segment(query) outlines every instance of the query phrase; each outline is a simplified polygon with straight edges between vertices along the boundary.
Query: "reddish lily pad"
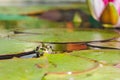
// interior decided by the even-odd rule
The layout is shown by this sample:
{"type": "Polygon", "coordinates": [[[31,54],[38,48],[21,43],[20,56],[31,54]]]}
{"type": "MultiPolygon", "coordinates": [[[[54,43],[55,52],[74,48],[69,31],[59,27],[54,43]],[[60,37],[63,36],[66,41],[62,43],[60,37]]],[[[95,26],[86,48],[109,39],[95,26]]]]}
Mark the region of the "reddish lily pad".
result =
{"type": "Polygon", "coordinates": [[[115,42],[117,41],[113,42],[115,41],[111,42],[96,42],[88,43],[90,47],[91,46],[98,48],[100,47],[103,48],[107,48],[116,49],[120,49],[120,42],[115,42]]]}

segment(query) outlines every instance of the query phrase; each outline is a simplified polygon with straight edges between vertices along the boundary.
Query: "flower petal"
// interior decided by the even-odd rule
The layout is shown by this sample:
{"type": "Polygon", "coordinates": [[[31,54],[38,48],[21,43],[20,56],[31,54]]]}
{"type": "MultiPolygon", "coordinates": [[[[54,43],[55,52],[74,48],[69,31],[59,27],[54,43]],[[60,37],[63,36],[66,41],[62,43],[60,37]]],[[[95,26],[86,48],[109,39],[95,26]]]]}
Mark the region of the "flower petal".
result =
{"type": "Polygon", "coordinates": [[[100,18],[100,21],[104,24],[108,24],[113,25],[117,24],[117,23],[119,19],[119,15],[113,3],[110,2],[106,7],[103,12],[100,18]]]}
{"type": "Polygon", "coordinates": [[[97,20],[99,20],[100,17],[105,7],[105,6],[102,0],[88,0],[88,4],[93,17],[97,20]]]}
{"type": "Polygon", "coordinates": [[[114,0],[114,2],[113,3],[117,10],[120,16],[120,0],[114,0]]]}
{"type": "Polygon", "coordinates": [[[107,5],[108,5],[109,2],[114,2],[116,0],[103,0],[104,4],[107,5]]]}

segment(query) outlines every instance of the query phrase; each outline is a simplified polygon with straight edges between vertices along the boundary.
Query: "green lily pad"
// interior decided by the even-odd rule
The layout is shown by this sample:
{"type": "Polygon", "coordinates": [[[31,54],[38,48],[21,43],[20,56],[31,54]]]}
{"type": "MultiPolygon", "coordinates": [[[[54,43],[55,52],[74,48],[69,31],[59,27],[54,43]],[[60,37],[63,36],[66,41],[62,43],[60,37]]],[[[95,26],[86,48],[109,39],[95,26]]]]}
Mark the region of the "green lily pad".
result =
{"type": "Polygon", "coordinates": [[[113,65],[118,64],[120,61],[120,50],[86,50],[84,51],[80,51],[76,52],[78,51],[72,53],[73,56],[77,56],[87,58],[85,59],[90,59],[91,60],[100,62],[100,63],[113,65]]]}
{"type": "Polygon", "coordinates": [[[3,80],[17,80],[15,79],[20,80],[41,80],[41,79],[45,72],[45,70],[41,68],[42,69],[37,68],[36,64],[39,64],[37,63],[41,64],[45,64],[44,59],[42,58],[40,59],[18,59],[4,60],[0,61],[0,69],[1,67],[0,72],[1,72],[0,75],[0,79],[3,80]]]}
{"type": "Polygon", "coordinates": [[[0,38],[0,55],[14,54],[25,52],[34,50],[37,46],[39,44],[25,42],[12,39],[6,38],[0,38]]]}
{"type": "MultiPolygon", "coordinates": [[[[72,56],[76,56],[76,58],[80,58],[88,60],[95,62],[98,61],[100,63],[99,68],[92,70],[94,71],[88,71],[87,73],[77,74],[73,74],[75,73],[67,74],[67,72],[65,76],[65,74],[49,74],[44,77],[44,80],[54,80],[52,79],[57,80],[81,80],[79,79],[86,80],[105,80],[103,79],[108,80],[117,80],[117,79],[119,80],[120,78],[119,73],[120,75],[120,69],[115,67],[116,66],[111,65],[107,65],[101,64],[101,62],[103,63],[105,62],[111,64],[115,64],[120,62],[120,55],[119,50],[86,50],[84,51],[77,51],[70,53],[72,56]]],[[[72,58],[73,61],[76,59],[72,58]]],[[[64,61],[63,59],[63,64],[65,64],[64,61]]],[[[74,67],[74,63],[73,66],[71,67],[74,67]]]]}
{"type": "Polygon", "coordinates": [[[1,67],[0,72],[1,72],[0,75],[0,79],[3,80],[7,80],[9,77],[9,80],[17,80],[15,79],[20,80],[42,80],[42,78],[43,78],[45,74],[58,74],[62,72],[65,76],[67,72],[68,74],[70,70],[72,72],[77,72],[79,75],[79,73],[81,74],[82,73],[91,71],[95,69],[99,66],[98,64],[84,59],[82,58],[77,58],[68,54],[60,54],[50,55],[52,54],[39,58],[27,59],[19,59],[15,58],[10,60],[1,60],[0,63],[0,69],[1,67]],[[8,66],[9,64],[9,68],[8,66]]]}
{"type": "Polygon", "coordinates": [[[109,67],[107,66],[103,67],[101,67],[97,69],[94,71],[83,74],[73,75],[74,74],[62,75],[54,75],[56,74],[47,75],[44,80],[119,80],[120,78],[119,73],[120,75],[120,69],[115,68],[110,66],[109,67]]]}
{"type": "Polygon", "coordinates": [[[69,31],[69,29],[59,28],[41,28],[37,29],[25,30],[22,32],[25,34],[17,34],[13,36],[12,37],[12,38],[20,40],[28,41],[39,42],[83,42],[92,41],[96,41],[110,39],[114,37],[117,37],[118,35],[117,33],[111,30],[106,30],[90,29],[85,29],[69,31]]]}
{"type": "Polygon", "coordinates": [[[60,74],[58,73],[65,74],[68,72],[76,72],[81,73],[85,71],[87,72],[87,69],[89,72],[89,69],[93,68],[97,68],[94,66],[98,66],[98,64],[85,59],[73,56],[72,56],[68,54],[52,54],[54,55],[49,55],[48,58],[49,62],[53,65],[54,65],[54,67],[52,66],[51,68],[51,65],[49,69],[48,70],[48,74],[53,74],[51,73],[55,74],[53,73],[58,74],[56,73],[60,74]]]}
{"type": "MultiPolygon", "coordinates": [[[[85,54],[87,53],[92,55],[92,53],[88,53],[88,51],[82,51],[81,50],[78,54],[78,51],[77,51],[70,54],[47,54],[40,58],[20,59],[15,58],[8,60],[1,60],[0,63],[0,79],[3,80],[8,80],[9,77],[9,80],[44,80],[78,80],[82,79],[83,80],[105,80],[103,79],[110,80],[119,80],[120,78],[119,73],[120,75],[120,69],[115,67],[116,66],[109,66],[102,65],[101,67],[101,62],[99,65],[98,62],[94,62],[89,59],[82,56],[83,57],[79,57],[79,54],[85,54]],[[9,68],[8,66],[9,64],[9,68]]],[[[100,51],[96,51],[97,50],[93,51],[89,51],[90,52],[100,53],[100,51]]],[[[117,51],[112,51],[115,52],[119,52],[117,51]]],[[[114,60],[113,57],[112,59],[114,60]]]]}

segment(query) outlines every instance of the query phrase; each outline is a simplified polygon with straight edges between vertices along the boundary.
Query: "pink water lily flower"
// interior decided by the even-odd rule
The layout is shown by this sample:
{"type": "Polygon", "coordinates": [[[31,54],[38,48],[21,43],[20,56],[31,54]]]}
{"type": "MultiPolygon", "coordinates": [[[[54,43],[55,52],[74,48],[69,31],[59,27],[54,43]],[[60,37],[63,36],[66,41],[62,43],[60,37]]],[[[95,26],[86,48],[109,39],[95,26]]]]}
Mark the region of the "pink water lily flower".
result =
{"type": "Polygon", "coordinates": [[[88,2],[88,6],[89,4],[90,10],[91,12],[93,17],[97,20],[104,24],[108,24],[113,26],[114,27],[120,27],[120,0],[87,0],[88,2]]]}

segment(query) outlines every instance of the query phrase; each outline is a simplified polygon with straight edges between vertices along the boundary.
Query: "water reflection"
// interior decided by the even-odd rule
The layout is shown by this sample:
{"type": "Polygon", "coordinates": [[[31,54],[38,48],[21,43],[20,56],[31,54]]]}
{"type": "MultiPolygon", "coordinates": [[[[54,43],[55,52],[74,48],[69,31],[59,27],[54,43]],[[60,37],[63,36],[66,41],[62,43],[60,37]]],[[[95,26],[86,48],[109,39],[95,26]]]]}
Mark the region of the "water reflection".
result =
{"type": "Polygon", "coordinates": [[[31,55],[26,55],[19,58],[31,58],[36,57],[36,54],[29,54],[31,55]]]}

